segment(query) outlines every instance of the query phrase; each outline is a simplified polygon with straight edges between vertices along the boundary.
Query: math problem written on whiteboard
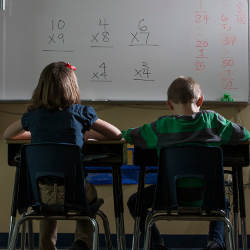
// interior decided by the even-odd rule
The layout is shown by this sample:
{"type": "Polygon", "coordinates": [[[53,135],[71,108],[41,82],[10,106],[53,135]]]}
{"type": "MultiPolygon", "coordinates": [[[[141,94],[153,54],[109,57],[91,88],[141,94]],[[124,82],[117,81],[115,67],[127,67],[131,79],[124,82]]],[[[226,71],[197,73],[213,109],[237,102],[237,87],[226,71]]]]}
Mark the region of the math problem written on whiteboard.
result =
{"type": "Polygon", "coordinates": [[[51,19],[49,32],[48,37],[48,44],[49,48],[47,49],[43,49],[43,51],[52,52],[74,52],[74,50],[64,49],[59,49],[58,50],[57,45],[63,45],[65,42],[65,38],[64,33],[67,24],[65,20],[61,19],[51,19]]]}
{"type": "Polygon", "coordinates": [[[7,4],[1,27],[1,67],[0,100],[30,100],[32,90],[43,67],[52,61],[65,61],[77,66],[77,72],[82,100],[147,101],[164,101],[166,97],[166,89],[173,79],[180,75],[191,76],[199,82],[204,92],[205,100],[212,101],[219,101],[227,93],[237,102],[247,102],[249,98],[248,25],[248,0],[189,0],[188,5],[185,0],[172,1],[158,0],[128,0],[124,1],[120,0],[94,0],[76,1],[73,5],[65,0],[47,0],[39,1],[26,0],[13,2],[11,6],[7,4]],[[23,58],[30,64],[28,68],[23,62],[23,58]],[[19,42],[17,47],[16,36],[19,42]]]}

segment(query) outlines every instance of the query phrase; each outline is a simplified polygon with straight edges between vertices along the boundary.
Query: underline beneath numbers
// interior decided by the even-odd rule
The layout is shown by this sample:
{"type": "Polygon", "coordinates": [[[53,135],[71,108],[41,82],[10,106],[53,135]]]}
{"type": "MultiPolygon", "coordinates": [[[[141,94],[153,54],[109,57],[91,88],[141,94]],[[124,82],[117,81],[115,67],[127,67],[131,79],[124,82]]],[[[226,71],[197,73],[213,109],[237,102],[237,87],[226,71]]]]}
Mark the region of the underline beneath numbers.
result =
{"type": "Polygon", "coordinates": [[[146,81],[151,81],[152,82],[156,80],[152,80],[140,79],[135,79],[133,80],[146,81]]]}
{"type": "Polygon", "coordinates": [[[208,57],[204,57],[200,56],[201,57],[198,56],[194,58],[201,59],[208,59],[208,57]]]}
{"type": "Polygon", "coordinates": [[[92,47],[99,48],[97,47],[102,48],[114,48],[114,46],[110,46],[100,45],[92,45],[89,47],[92,47]]]}
{"type": "Polygon", "coordinates": [[[48,50],[43,50],[41,51],[48,52],[74,52],[74,50],[58,50],[46,49],[48,50]]]}
{"type": "Polygon", "coordinates": [[[110,80],[89,80],[92,82],[113,82],[110,80]]]}
{"type": "Polygon", "coordinates": [[[159,46],[161,45],[153,44],[131,44],[128,46],[159,46]]]}

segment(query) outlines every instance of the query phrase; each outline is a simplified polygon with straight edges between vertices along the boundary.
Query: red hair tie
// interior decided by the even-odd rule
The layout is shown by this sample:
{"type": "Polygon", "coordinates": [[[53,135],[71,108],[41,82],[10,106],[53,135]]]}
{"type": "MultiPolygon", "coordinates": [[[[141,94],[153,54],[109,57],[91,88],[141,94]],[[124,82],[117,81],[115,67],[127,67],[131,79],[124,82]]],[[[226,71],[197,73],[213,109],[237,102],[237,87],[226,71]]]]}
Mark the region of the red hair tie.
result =
{"type": "Polygon", "coordinates": [[[71,70],[76,71],[76,67],[67,62],[67,63],[64,65],[70,69],[73,69],[71,70]]]}

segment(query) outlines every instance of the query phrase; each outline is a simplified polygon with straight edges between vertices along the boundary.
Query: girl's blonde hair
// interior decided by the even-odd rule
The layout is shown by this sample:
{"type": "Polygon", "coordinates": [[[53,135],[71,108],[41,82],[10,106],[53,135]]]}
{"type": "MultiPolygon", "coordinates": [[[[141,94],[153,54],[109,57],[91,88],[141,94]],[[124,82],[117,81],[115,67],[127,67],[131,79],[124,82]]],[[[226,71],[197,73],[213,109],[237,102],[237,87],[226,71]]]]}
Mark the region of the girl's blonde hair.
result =
{"type": "Polygon", "coordinates": [[[40,108],[45,108],[51,110],[65,109],[73,104],[80,104],[80,92],[76,76],[73,70],[64,62],[54,62],[45,67],[41,73],[39,79],[38,84],[33,93],[31,101],[31,105],[28,108],[29,111],[40,108]]]}

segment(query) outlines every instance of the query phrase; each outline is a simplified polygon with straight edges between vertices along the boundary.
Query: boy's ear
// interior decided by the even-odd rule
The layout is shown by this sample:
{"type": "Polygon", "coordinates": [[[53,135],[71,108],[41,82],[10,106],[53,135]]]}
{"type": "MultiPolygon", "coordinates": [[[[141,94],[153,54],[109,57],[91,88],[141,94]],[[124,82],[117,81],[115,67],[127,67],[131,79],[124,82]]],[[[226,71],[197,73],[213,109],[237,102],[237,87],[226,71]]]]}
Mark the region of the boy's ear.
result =
{"type": "Polygon", "coordinates": [[[173,110],[174,108],[171,102],[172,101],[167,100],[169,101],[166,101],[167,105],[169,106],[170,110],[173,110]]]}
{"type": "Polygon", "coordinates": [[[200,96],[196,104],[198,107],[202,107],[201,106],[203,102],[204,98],[202,95],[201,98],[200,96]]]}

